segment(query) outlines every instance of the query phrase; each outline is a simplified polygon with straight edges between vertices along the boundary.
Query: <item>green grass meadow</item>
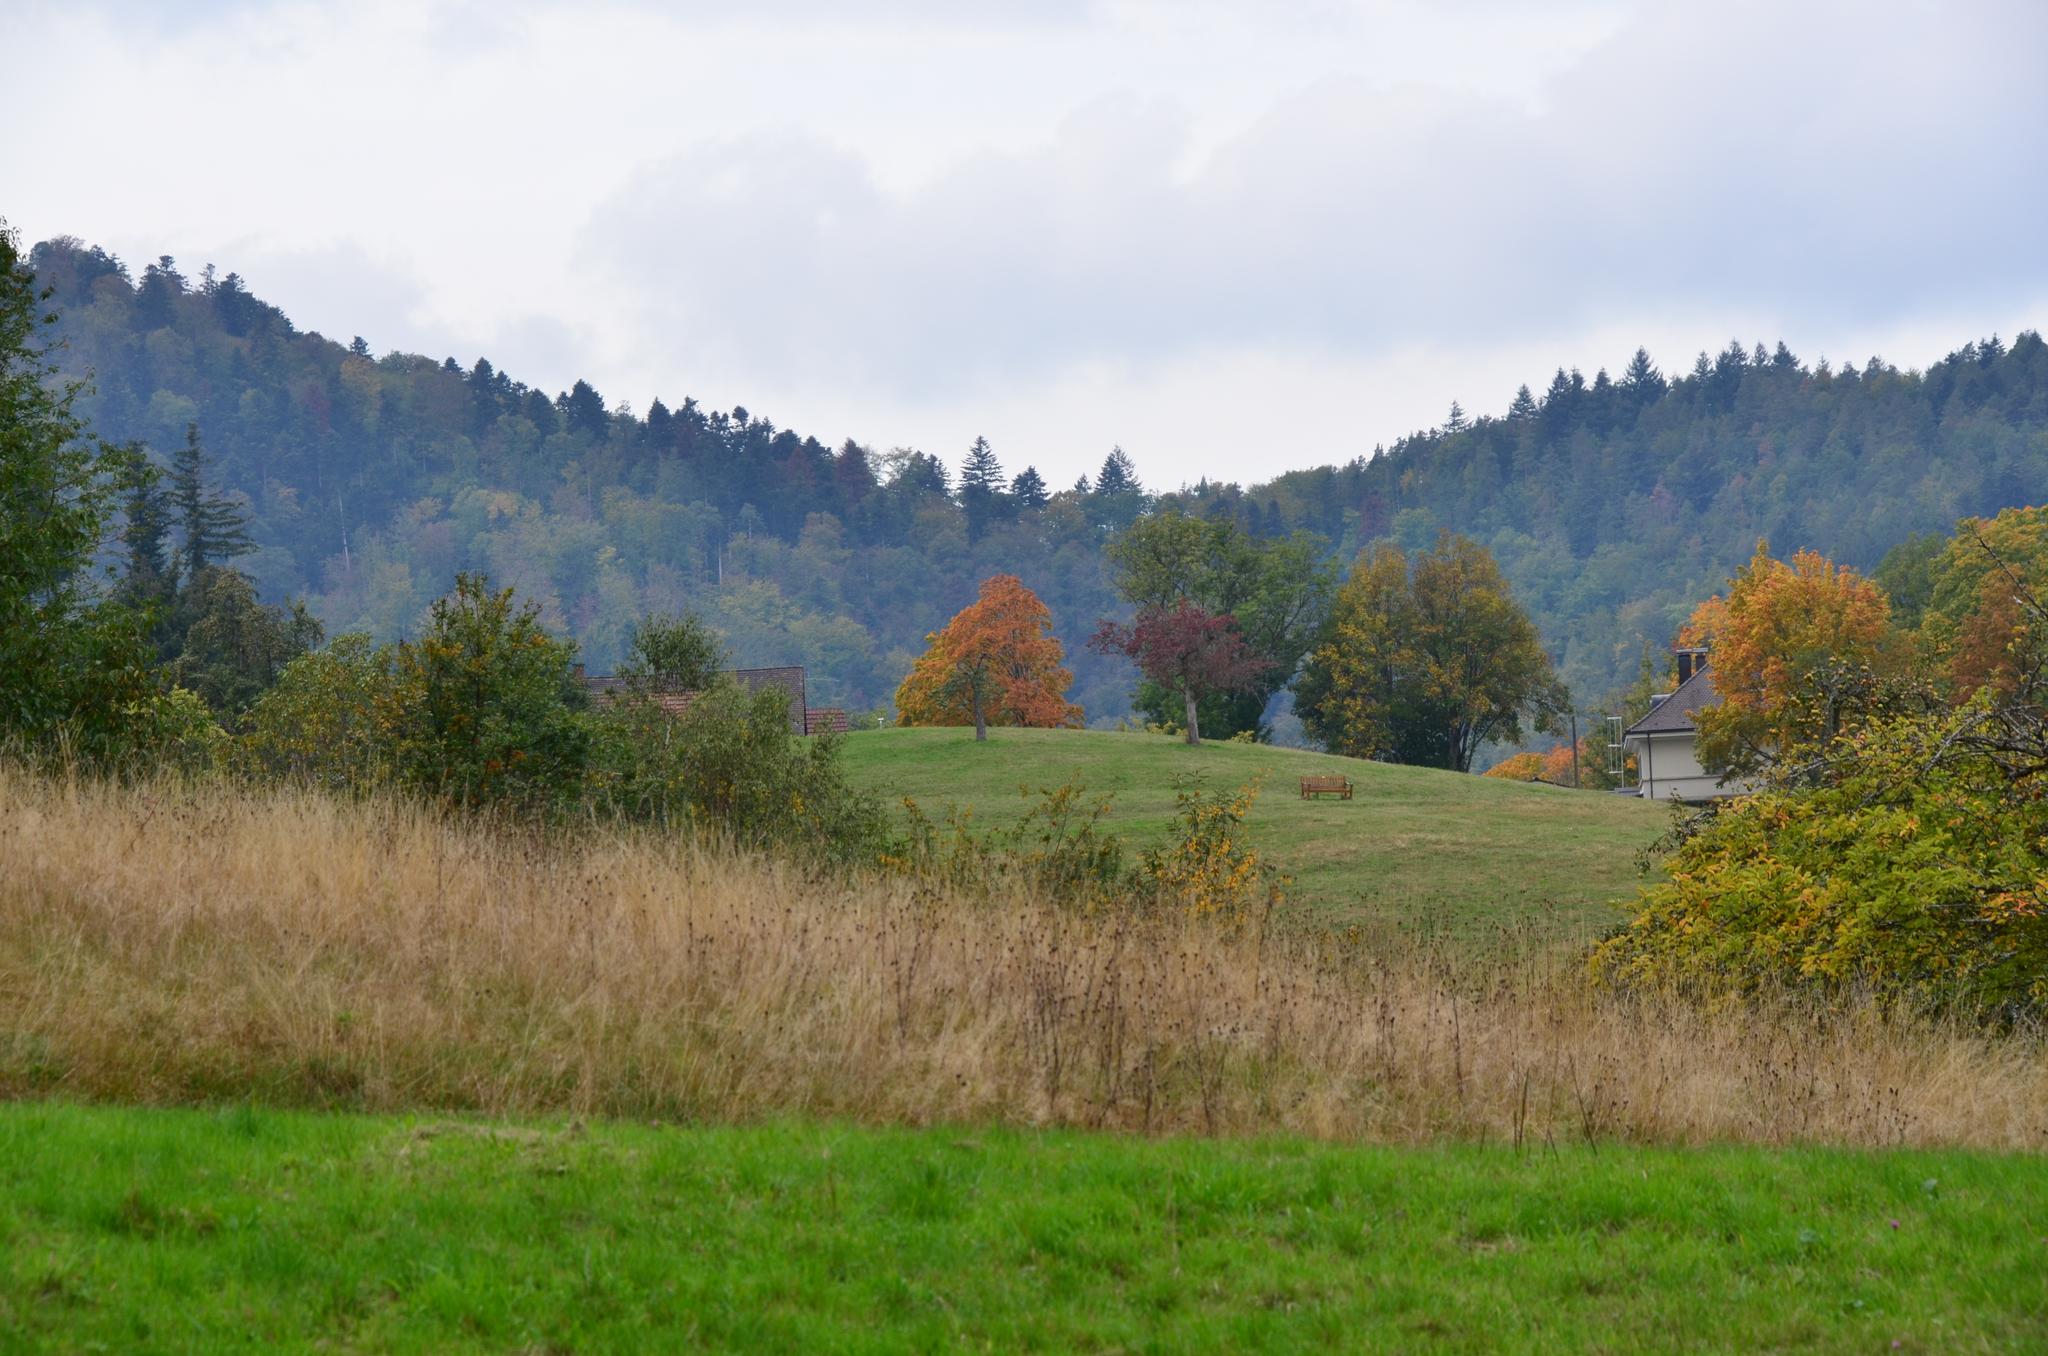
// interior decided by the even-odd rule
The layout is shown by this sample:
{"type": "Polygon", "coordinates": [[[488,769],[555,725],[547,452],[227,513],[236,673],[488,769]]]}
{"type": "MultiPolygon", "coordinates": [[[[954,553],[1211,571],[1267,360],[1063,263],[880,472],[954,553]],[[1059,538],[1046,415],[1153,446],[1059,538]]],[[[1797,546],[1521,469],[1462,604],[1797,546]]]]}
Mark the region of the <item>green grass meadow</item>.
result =
{"type": "Polygon", "coordinates": [[[1629,798],[1392,765],[1262,745],[1210,742],[1196,748],[1162,735],[1089,731],[996,729],[979,745],[970,730],[919,728],[855,733],[845,743],[849,776],[896,807],[907,795],[936,818],[950,805],[970,810],[981,825],[1014,822],[1032,802],[1019,792],[1078,780],[1094,795],[1114,794],[1112,825],[1139,845],[1164,839],[1174,814],[1175,777],[1199,774],[1209,789],[1226,791],[1263,776],[1263,789],[1250,819],[1256,839],[1278,868],[1295,877],[1292,897],[1307,916],[1330,924],[1368,922],[1462,933],[1505,927],[1541,938],[1581,938],[1620,919],[1615,903],[1631,898],[1642,881],[1635,855],[1669,823],[1667,810],[1629,798]],[[1356,784],[1353,800],[1299,799],[1299,776],[1345,774],[1356,784]]]}
{"type": "Polygon", "coordinates": [[[991,1129],[878,1130],[806,1123],[732,1129],[496,1124],[261,1111],[143,1110],[18,1103],[0,1111],[0,1348],[24,1351],[606,1351],[674,1349],[1163,1351],[2039,1351],[2048,1348],[2048,1176],[2037,1159],[1961,1153],[1463,1147],[1357,1148],[1285,1140],[1166,1141],[991,1129]]]}

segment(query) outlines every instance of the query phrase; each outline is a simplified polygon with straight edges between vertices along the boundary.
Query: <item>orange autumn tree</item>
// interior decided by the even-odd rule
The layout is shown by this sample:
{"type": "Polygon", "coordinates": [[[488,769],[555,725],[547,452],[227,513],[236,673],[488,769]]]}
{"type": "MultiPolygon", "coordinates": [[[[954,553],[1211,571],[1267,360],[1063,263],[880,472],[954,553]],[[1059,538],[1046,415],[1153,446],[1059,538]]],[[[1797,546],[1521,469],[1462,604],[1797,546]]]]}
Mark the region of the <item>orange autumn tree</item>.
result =
{"type": "Polygon", "coordinates": [[[954,616],[942,630],[927,636],[928,646],[895,694],[899,726],[975,726],[977,740],[985,740],[987,724],[1043,728],[1080,725],[1082,709],[1064,698],[1073,676],[1063,665],[1064,651],[1050,628],[1050,611],[1015,575],[997,575],[983,582],[977,601],[954,616]]]}
{"type": "Polygon", "coordinates": [[[1761,540],[1753,559],[1733,578],[1728,594],[1702,603],[1681,635],[1685,641],[1711,645],[1710,662],[1721,703],[1700,711],[1698,748],[1702,765],[1719,772],[1751,772],[1782,751],[1828,738],[1869,693],[1873,680],[1894,668],[1900,653],[1884,593],[1871,581],[1813,551],[1798,551],[1789,563],[1774,559],[1761,540]]]}

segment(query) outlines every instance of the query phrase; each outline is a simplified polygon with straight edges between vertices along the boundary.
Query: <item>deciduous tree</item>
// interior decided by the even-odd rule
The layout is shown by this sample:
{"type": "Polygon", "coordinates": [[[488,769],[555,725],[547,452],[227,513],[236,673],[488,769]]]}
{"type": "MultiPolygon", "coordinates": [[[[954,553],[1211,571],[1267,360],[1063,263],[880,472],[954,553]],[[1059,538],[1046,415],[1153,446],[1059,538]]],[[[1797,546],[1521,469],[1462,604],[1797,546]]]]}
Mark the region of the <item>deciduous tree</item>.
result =
{"type": "Polygon", "coordinates": [[[1125,655],[1133,661],[1148,680],[1177,695],[1183,703],[1186,742],[1191,746],[1200,744],[1199,703],[1210,696],[1240,691],[1255,684],[1273,665],[1248,647],[1231,617],[1214,615],[1184,597],[1170,608],[1150,607],[1140,612],[1133,626],[1104,621],[1089,644],[1099,652],[1125,655]]]}
{"type": "Polygon", "coordinates": [[[1444,531],[1433,549],[1410,562],[1398,547],[1385,543],[1367,549],[1338,593],[1330,622],[1297,687],[1297,706],[1309,731],[1335,752],[1466,771],[1483,743],[1520,740],[1526,719],[1538,730],[1551,731],[1566,699],[1533,625],[1513,598],[1489,552],[1468,539],[1444,531]]]}
{"type": "Polygon", "coordinates": [[[1761,540],[1751,561],[1733,578],[1728,594],[1699,605],[1684,637],[1712,645],[1710,662],[1720,703],[1700,711],[1698,749],[1702,763],[1715,772],[1752,772],[1785,748],[1824,739],[1871,700],[1872,680],[1896,669],[1900,655],[1884,595],[1871,581],[1811,550],[1797,553],[1789,564],[1775,559],[1761,540]]]}
{"type": "Polygon", "coordinates": [[[895,694],[900,726],[973,724],[977,740],[985,740],[988,723],[1030,727],[1078,726],[1083,711],[1064,697],[1073,676],[1063,665],[1065,651],[1051,631],[1050,614],[1042,602],[1013,575],[997,575],[983,582],[978,600],[951,619],[945,628],[927,637],[927,648],[895,694]]]}

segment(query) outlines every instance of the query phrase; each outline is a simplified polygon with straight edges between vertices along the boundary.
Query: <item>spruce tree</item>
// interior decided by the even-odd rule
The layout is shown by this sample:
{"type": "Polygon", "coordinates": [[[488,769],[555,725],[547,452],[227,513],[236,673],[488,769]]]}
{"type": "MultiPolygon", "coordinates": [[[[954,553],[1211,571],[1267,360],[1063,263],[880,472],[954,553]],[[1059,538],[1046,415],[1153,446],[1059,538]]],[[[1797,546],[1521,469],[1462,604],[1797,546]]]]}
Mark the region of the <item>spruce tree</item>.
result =
{"type": "Polygon", "coordinates": [[[1646,401],[1662,395],[1667,388],[1666,379],[1652,361],[1645,348],[1638,346],[1625,370],[1620,384],[1639,400],[1646,401]]]}
{"type": "Polygon", "coordinates": [[[1010,497],[1020,509],[1028,510],[1042,508],[1049,500],[1049,492],[1045,482],[1034,467],[1028,466],[1011,481],[1010,497]]]}
{"type": "Polygon", "coordinates": [[[1463,431],[1470,426],[1470,422],[1458,401],[1453,399],[1444,427],[1446,433],[1455,434],[1463,431]]]}
{"type": "Polygon", "coordinates": [[[1518,389],[1508,411],[1508,419],[1515,421],[1525,421],[1533,419],[1539,410],[1529,386],[1525,382],[1518,389]]]}
{"type": "Polygon", "coordinates": [[[186,444],[173,458],[170,499],[183,539],[180,564],[187,585],[195,584],[204,570],[255,550],[246,532],[247,517],[241,505],[205,484],[205,456],[195,424],[188,424],[186,444]]]}
{"type": "Polygon", "coordinates": [[[166,603],[176,591],[175,564],[169,548],[170,508],[161,484],[161,472],[149,464],[139,444],[130,443],[122,449],[130,461],[129,481],[124,501],[124,521],[120,536],[123,559],[122,595],[129,601],[148,605],[166,603]]]}
{"type": "Polygon", "coordinates": [[[1095,481],[1094,493],[1104,497],[1131,493],[1140,489],[1134,464],[1119,446],[1115,446],[1107,457],[1095,481]]]}
{"type": "Polygon", "coordinates": [[[998,459],[984,437],[978,436],[966,454],[959,475],[959,501],[966,517],[969,541],[978,541],[984,536],[989,525],[1001,516],[1004,508],[1004,478],[998,459]]]}

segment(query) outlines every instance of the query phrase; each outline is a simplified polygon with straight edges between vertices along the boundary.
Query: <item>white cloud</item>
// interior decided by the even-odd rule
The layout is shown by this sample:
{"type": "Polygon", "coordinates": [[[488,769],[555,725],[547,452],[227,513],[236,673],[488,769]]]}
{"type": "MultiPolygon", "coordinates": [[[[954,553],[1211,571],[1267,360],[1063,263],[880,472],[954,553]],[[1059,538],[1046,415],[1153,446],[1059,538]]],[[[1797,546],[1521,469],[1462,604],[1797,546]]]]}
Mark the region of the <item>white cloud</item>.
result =
{"type": "Polygon", "coordinates": [[[974,434],[1066,481],[1121,440],[1156,479],[1251,476],[1351,455],[1439,418],[1453,396],[1482,411],[1558,365],[1618,364],[1640,340],[1671,368],[1734,335],[1917,364],[1978,333],[2041,321],[2048,281],[2037,225],[2048,205],[2048,92],[2031,69],[2048,45],[2048,11],[2033,4],[1740,6],[1121,2],[1053,7],[895,3],[854,12],[840,5],[268,4],[247,0],[172,13],[130,5],[27,5],[9,21],[36,51],[22,103],[45,111],[33,135],[0,144],[1,210],[32,234],[77,233],[136,257],[213,258],[312,328],[498,364],[552,390],[580,375],[640,408],[652,394],[747,406],[804,431],[955,452],[974,434]]]}

